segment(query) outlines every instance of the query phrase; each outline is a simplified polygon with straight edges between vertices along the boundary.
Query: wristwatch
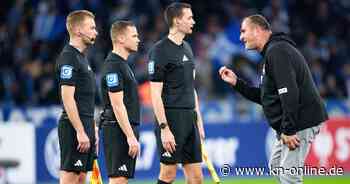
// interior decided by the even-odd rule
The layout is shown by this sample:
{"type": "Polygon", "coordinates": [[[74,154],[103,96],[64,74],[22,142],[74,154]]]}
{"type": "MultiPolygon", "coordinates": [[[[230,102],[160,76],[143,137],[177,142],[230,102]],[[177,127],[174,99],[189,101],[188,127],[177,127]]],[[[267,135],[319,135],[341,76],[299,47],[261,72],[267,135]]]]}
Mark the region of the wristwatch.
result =
{"type": "Polygon", "coordinates": [[[159,126],[160,129],[164,129],[169,125],[167,123],[163,122],[164,123],[160,123],[159,126]]]}

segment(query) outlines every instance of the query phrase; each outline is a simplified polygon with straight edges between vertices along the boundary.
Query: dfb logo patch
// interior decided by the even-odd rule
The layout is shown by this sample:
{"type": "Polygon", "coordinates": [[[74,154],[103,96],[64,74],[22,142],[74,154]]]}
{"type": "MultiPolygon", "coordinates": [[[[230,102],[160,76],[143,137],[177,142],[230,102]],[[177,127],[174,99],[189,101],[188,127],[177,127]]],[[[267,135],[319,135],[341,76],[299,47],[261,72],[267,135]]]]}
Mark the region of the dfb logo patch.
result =
{"type": "Polygon", "coordinates": [[[155,65],[154,61],[150,61],[148,64],[148,71],[150,75],[154,74],[155,70],[155,65]]]}
{"type": "Polygon", "coordinates": [[[61,67],[61,71],[60,75],[61,79],[70,79],[72,78],[73,68],[72,66],[68,65],[64,65],[61,67]]]}
{"type": "Polygon", "coordinates": [[[110,73],[112,74],[107,74],[106,78],[107,86],[110,87],[114,87],[119,85],[118,75],[115,73],[110,73]]]}

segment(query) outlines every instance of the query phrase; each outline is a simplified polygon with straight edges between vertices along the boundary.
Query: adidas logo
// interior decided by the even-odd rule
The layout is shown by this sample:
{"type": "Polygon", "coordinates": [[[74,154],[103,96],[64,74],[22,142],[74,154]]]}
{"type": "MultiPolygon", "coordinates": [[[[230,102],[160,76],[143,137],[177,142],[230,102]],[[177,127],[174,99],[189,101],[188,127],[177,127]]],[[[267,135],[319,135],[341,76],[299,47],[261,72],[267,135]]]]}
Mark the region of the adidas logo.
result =
{"type": "Polygon", "coordinates": [[[164,152],[162,155],[162,157],[166,157],[171,158],[172,157],[170,153],[168,152],[164,152]]]}
{"type": "Polygon", "coordinates": [[[76,167],[82,167],[83,165],[81,161],[82,160],[77,160],[74,165],[76,167]]]}
{"type": "Polygon", "coordinates": [[[118,168],[119,171],[123,171],[127,172],[128,171],[126,165],[125,164],[118,168]]]}
{"type": "Polygon", "coordinates": [[[189,61],[189,60],[185,54],[183,57],[183,59],[182,61],[186,62],[184,61],[189,61]]]}

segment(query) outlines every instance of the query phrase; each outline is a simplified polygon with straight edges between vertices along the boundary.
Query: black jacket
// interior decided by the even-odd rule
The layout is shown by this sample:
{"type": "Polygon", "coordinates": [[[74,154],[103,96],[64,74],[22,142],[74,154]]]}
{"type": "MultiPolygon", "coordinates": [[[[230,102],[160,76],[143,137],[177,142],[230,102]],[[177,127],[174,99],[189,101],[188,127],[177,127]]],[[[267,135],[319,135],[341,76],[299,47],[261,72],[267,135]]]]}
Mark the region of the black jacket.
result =
{"type": "Polygon", "coordinates": [[[264,113],[271,127],[275,129],[279,133],[283,133],[287,135],[292,135],[301,130],[318,125],[328,119],[328,116],[323,102],[312,79],[312,76],[304,57],[296,48],[296,44],[283,33],[273,33],[260,54],[263,56],[263,68],[260,87],[259,88],[248,86],[243,80],[239,79],[234,87],[239,92],[245,97],[263,106],[264,113]]]}

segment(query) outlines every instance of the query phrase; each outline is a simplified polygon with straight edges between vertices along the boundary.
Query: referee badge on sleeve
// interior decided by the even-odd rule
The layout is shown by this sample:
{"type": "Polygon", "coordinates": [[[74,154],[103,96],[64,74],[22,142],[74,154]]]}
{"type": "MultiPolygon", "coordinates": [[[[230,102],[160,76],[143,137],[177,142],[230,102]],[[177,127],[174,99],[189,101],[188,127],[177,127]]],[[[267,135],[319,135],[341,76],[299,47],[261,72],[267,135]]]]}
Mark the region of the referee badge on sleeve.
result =
{"type": "Polygon", "coordinates": [[[69,65],[63,65],[61,68],[60,75],[61,79],[68,79],[72,78],[73,67],[69,65]]]}
{"type": "Polygon", "coordinates": [[[154,61],[151,60],[148,64],[148,71],[150,75],[154,74],[155,70],[155,65],[154,61]]]}
{"type": "Polygon", "coordinates": [[[107,74],[106,78],[107,86],[110,87],[114,87],[119,85],[118,75],[115,73],[110,73],[112,74],[107,74]]]}

